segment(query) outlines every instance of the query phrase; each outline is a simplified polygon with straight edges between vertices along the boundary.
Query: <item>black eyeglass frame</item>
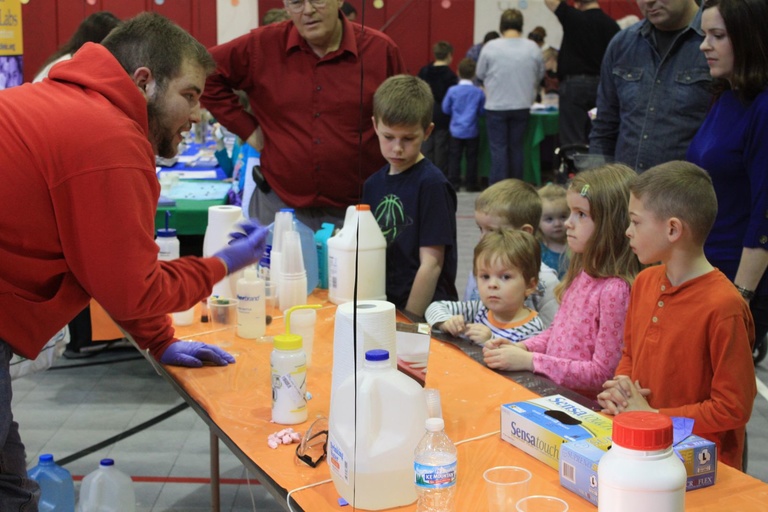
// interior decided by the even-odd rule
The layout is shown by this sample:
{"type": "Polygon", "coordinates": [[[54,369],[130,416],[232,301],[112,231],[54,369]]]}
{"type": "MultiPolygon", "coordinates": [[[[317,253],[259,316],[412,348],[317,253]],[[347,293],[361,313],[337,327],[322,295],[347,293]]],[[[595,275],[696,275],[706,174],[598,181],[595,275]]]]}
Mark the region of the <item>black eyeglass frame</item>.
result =
{"type": "Polygon", "coordinates": [[[296,458],[314,469],[327,457],[327,442],[328,430],[321,430],[299,444],[296,448],[296,458]],[[300,453],[301,449],[311,445],[310,442],[314,439],[324,434],[326,440],[322,443],[323,453],[317,460],[313,460],[310,456],[304,453],[300,453]]]}

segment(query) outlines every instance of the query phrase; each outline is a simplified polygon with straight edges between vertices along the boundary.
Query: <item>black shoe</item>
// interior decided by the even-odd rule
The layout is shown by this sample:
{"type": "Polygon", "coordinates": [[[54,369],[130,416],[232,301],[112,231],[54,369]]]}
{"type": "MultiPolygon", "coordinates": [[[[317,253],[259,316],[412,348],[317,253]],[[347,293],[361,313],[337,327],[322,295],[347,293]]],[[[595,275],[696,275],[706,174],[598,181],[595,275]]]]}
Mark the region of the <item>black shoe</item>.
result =
{"type": "Polygon", "coordinates": [[[764,338],[755,341],[753,352],[753,360],[755,365],[759,364],[760,362],[764,360],[768,351],[768,341],[765,336],[764,338]]]}

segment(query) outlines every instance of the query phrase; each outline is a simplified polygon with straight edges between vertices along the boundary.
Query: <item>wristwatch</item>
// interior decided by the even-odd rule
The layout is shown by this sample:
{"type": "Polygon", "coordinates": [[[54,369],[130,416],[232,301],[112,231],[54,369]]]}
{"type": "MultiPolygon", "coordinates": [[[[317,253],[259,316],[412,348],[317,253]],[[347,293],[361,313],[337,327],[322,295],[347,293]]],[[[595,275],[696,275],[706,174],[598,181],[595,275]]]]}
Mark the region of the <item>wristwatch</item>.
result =
{"type": "Polygon", "coordinates": [[[753,299],[755,295],[755,291],[753,290],[749,290],[741,286],[737,285],[735,285],[736,288],[743,298],[749,301],[753,299]]]}

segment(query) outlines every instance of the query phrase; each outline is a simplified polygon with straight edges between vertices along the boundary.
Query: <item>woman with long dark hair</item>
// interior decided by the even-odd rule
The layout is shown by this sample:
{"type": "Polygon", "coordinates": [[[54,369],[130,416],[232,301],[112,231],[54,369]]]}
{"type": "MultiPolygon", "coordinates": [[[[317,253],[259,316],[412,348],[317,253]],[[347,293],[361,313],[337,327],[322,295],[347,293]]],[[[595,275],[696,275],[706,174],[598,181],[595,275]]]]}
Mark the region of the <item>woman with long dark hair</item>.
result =
{"type": "Polygon", "coordinates": [[[765,338],[768,330],[768,179],[768,2],[764,0],[703,0],[702,28],[706,36],[700,47],[706,58],[717,89],[716,100],[688,150],[687,159],[708,171],[712,178],[718,201],[718,214],[705,246],[705,252],[709,261],[728,276],[749,304],[755,321],[755,362],[762,360],[768,347],[765,338]]]}
{"type": "Polygon", "coordinates": [[[35,77],[33,82],[38,82],[47,76],[49,71],[53,65],[64,60],[68,60],[83,45],[88,42],[100,43],[112,29],[118,25],[120,21],[115,15],[107,11],[100,11],[90,15],[82,21],[71,38],[47,59],[35,77]]]}

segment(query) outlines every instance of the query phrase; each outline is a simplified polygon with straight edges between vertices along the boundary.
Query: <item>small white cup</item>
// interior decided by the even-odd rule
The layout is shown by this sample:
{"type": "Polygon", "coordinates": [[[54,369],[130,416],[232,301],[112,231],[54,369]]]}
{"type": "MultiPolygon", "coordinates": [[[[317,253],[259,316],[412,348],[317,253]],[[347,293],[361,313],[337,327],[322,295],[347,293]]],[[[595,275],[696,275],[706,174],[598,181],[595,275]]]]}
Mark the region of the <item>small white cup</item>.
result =
{"type": "Polygon", "coordinates": [[[316,320],[317,317],[315,309],[294,309],[290,315],[290,330],[292,334],[296,334],[301,336],[303,341],[303,346],[306,356],[306,366],[309,367],[311,365],[314,339],[316,320]]]}
{"type": "Polygon", "coordinates": [[[176,312],[172,313],[173,323],[177,326],[185,326],[193,324],[195,320],[194,316],[195,310],[194,307],[187,310],[180,312],[176,312]]]}

